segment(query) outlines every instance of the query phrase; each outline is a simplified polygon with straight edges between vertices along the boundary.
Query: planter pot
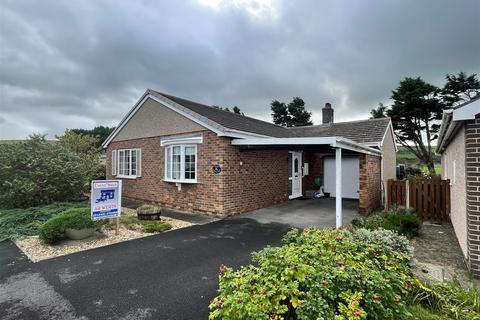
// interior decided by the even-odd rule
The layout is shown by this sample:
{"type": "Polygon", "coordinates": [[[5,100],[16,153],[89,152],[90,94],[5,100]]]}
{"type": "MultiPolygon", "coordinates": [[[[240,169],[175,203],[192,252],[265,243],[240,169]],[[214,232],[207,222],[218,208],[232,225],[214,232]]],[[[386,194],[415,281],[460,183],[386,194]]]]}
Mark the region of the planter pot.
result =
{"type": "Polygon", "coordinates": [[[75,240],[79,240],[87,238],[91,236],[92,236],[95,231],[95,228],[81,229],[80,230],[74,229],[68,229],[68,227],[65,231],[66,236],[70,239],[75,240]]]}
{"type": "Polygon", "coordinates": [[[138,207],[137,212],[137,218],[140,220],[160,220],[161,211],[161,207],[151,206],[147,208],[138,207]]]}

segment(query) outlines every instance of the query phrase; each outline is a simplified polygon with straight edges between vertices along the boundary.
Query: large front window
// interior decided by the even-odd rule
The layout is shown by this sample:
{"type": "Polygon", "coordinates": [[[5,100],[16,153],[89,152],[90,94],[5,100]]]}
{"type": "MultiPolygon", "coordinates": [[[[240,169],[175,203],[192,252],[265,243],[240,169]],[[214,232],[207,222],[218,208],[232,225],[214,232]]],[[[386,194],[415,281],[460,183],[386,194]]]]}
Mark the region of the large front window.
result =
{"type": "Polygon", "coordinates": [[[125,149],[121,150],[118,150],[118,176],[123,177],[136,177],[138,173],[138,157],[139,149],[125,149]]]}
{"type": "Polygon", "coordinates": [[[197,145],[173,145],[165,148],[165,178],[167,181],[184,182],[196,182],[197,178],[197,145]]]}

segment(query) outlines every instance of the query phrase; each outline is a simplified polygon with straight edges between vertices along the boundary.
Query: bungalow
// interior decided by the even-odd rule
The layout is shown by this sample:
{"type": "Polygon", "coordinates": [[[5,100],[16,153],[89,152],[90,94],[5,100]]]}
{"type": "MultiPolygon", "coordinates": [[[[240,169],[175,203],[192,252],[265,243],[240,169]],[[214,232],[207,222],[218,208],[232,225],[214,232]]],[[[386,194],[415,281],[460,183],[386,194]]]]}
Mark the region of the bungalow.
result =
{"type": "Polygon", "coordinates": [[[382,189],[387,180],[395,177],[395,146],[391,122],[389,118],[334,123],[334,111],[329,103],[323,109],[323,125],[287,128],[148,89],[103,144],[107,151],[107,178],[124,179],[123,190],[124,197],[160,204],[165,207],[187,212],[202,212],[233,215],[300,197],[308,190],[319,190],[314,183],[315,178],[321,178],[325,191],[336,198],[337,222],[341,223],[341,197],[358,199],[360,213],[366,214],[382,205],[382,189]]]}
{"type": "Polygon", "coordinates": [[[441,154],[442,178],[450,180],[451,189],[451,221],[467,264],[474,275],[480,278],[480,98],[479,98],[444,112],[438,140],[437,152],[441,154]]]}

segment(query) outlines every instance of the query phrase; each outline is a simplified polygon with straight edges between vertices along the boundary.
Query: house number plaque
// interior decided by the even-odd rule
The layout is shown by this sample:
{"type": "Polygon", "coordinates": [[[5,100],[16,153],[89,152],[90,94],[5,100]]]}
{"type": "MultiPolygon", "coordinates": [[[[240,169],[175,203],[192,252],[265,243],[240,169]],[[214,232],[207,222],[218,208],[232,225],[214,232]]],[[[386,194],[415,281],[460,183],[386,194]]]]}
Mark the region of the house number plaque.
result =
{"type": "Polygon", "coordinates": [[[218,164],[217,164],[212,167],[214,168],[212,168],[214,173],[217,174],[221,173],[221,166],[218,164]]]}

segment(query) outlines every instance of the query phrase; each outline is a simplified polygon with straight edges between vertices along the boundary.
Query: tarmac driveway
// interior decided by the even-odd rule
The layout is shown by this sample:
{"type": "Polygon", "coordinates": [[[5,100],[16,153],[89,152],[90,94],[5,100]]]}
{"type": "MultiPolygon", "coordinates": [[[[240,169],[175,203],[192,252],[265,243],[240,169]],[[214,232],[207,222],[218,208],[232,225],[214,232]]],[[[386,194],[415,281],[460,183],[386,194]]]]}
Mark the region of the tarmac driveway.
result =
{"type": "Polygon", "coordinates": [[[269,245],[279,245],[282,236],[288,231],[289,226],[275,223],[265,224],[246,218],[235,218],[200,225],[78,253],[33,264],[26,259],[11,242],[0,242],[0,319],[206,319],[209,313],[208,306],[218,287],[218,271],[221,264],[236,267],[250,263],[250,253],[269,245]]]}

